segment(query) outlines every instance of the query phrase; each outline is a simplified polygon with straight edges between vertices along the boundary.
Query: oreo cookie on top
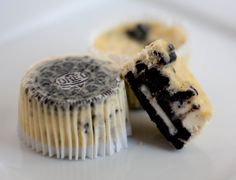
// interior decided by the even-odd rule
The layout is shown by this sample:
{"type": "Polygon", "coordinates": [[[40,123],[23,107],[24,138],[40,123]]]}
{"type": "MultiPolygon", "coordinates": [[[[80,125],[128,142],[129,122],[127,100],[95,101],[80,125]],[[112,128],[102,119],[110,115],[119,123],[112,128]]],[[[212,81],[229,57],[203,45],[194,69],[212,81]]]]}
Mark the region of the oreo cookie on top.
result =
{"type": "Polygon", "coordinates": [[[21,82],[19,108],[20,131],[23,138],[27,144],[38,152],[42,152],[44,155],[53,156],[60,158],[76,159],[95,158],[99,156],[111,155],[123,148],[127,147],[127,135],[126,131],[128,122],[126,97],[124,83],[119,76],[119,72],[113,68],[109,62],[102,61],[92,57],[86,56],[68,56],[66,57],[56,58],[44,61],[33,66],[26,74],[21,82]]]}
{"type": "Polygon", "coordinates": [[[165,138],[175,146],[175,148],[180,149],[193,137],[199,133],[211,115],[211,106],[205,94],[198,83],[189,70],[186,64],[182,61],[177,59],[174,46],[170,43],[163,40],[157,40],[147,46],[136,56],[132,62],[127,64],[123,70],[123,75],[141,104],[148,114],[151,119],[156,125],[165,138]]]}

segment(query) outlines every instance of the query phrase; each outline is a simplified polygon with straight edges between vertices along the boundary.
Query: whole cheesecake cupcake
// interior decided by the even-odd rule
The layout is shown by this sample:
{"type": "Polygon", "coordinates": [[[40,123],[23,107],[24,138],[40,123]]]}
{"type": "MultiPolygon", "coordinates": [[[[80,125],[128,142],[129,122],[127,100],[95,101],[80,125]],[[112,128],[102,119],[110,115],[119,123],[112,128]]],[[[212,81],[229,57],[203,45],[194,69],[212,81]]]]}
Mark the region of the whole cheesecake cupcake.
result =
{"type": "Polygon", "coordinates": [[[42,152],[43,155],[54,156],[61,158],[76,159],[95,158],[99,156],[111,155],[115,152],[127,147],[127,131],[130,132],[130,128],[128,118],[127,103],[124,82],[119,78],[119,73],[112,65],[112,63],[99,60],[95,58],[87,56],[67,56],[43,61],[31,67],[23,78],[20,89],[19,110],[19,124],[21,137],[31,148],[38,152],[42,152]]]}
{"type": "MultiPolygon", "coordinates": [[[[105,55],[112,56],[114,60],[128,61],[128,59],[131,59],[147,45],[154,41],[158,39],[164,39],[169,42],[170,42],[175,46],[177,50],[179,55],[183,54],[182,57],[186,56],[187,53],[184,52],[186,48],[187,37],[185,32],[180,26],[176,25],[168,25],[158,21],[152,20],[154,21],[142,21],[130,22],[124,23],[109,29],[97,35],[93,40],[93,46],[96,51],[105,55]],[[114,56],[120,56],[118,57],[114,56]]],[[[126,85],[129,107],[132,109],[139,109],[142,107],[131,89],[126,85]]],[[[187,59],[183,58],[181,59],[187,59]]]]}

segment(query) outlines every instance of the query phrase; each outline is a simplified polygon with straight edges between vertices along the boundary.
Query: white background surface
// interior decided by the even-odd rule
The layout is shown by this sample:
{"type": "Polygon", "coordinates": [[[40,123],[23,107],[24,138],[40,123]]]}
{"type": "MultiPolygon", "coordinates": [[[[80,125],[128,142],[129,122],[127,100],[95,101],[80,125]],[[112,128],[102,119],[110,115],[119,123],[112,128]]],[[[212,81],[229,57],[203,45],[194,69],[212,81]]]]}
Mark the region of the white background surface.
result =
{"type": "Polygon", "coordinates": [[[217,2],[212,0],[206,1],[163,1],[136,1],[132,0],[126,1],[72,1],[56,0],[43,2],[26,0],[22,1],[11,0],[9,1],[0,1],[0,83],[1,87],[0,94],[0,180],[6,180],[17,179],[21,180],[36,179],[99,179],[190,179],[197,180],[201,179],[214,180],[236,180],[236,174],[236,113],[235,109],[236,93],[236,55],[235,51],[236,45],[236,35],[235,24],[236,14],[234,10],[235,4],[232,0],[217,2]],[[58,160],[41,156],[22,145],[17,137],[17,104],[20,79],[29,65],[42,58],[68,54],[76,54],[88,51],[91,36],[96,30],[104,25],[138,17],[151,17],[165,19],[170,21],[174,18],[176,22],[182,22],[190,38],[191,55],[190,66],[193,72],[201,83],[212,103],[214,108],[214,114],[211,124],[204,129],[203,133],[188,146],[179,151],[173,150],[162,137],[152,123],[148,121],[147,115],[142,112],[132,112],[131,116],[133,127],[133,136],[129,138],[129,148],[111,157],[101,158],[96,160],[76,161],[58,160]]]}

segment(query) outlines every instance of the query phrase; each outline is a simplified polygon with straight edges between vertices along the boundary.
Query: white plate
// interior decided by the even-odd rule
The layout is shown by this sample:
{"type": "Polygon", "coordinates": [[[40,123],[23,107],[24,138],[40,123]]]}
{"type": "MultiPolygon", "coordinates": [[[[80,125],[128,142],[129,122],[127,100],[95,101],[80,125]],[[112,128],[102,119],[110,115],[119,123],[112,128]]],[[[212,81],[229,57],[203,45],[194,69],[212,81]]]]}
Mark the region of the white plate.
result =
{"type": "Polygon", "coordinates": [[[20,31],[16,31],[4,39],[0,39],[0,88],[0,113],[1,117],[0,136],[0,180],[7,180],[16,179],[20,180],[65,179],[134,179],[178,179],[185,180],[190,179],[194,180],[205,179],[210,180],[225,179],[236,180],[236,112],[235,107],[236,93],[236,55],[235,51],[236,45],[235,37],[226,32],[224,33],[220,30],[214,29],[212,25],[196,20],[197,18],[169,11],[168,7],[162,8],[154,1],[131,1],[123,2],[102,1],[94,3],[87,3],[82,7],[72,7],[61,14],[59,12],[48,20],[40,20],[20,31]],[[158,132],[153,123],[149,121],[146,114],[141,111],[131,113],[133,128],[133,136],[129,138],[129,148],[109,157],[83,161],[70,161],[44,157],[32,151],[20,143],[17,134],[17,106],[19,83],[21,77],[29,65],[42,58],[67,54],[76,54],[87,51],[91,35],[96,31],[96,27],[132,18],[139,18],[142,17],[149,17],[170,19],[174,18],[183,22],[191,40],[190,44],[192,51],[190,65],[193,72],[199,80],[211,100],[214,107],[214,115],[210,124],[204,129],[203,133],[190,144],[183,149],[178,151],[172,149],[158,132]]]}

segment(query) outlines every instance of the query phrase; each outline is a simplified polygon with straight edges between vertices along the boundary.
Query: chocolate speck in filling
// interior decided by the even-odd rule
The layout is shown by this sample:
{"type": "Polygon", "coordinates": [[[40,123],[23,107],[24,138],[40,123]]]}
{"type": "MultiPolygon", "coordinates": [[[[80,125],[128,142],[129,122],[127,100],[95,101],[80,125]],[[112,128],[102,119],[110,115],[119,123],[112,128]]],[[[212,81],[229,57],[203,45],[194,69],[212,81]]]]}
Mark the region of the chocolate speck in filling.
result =
{"type": "Polygon", "coordinates": [[[29,89],[27,87],[25,90],[25,94],[28,94],[29,89]]]}
{"type": "Polygon", "coordinates": [[[175,48],[173,44],[169,44],[168,46],[169,54],[169,59],[170,57],[169,63],[170,63],[176,60],[177,57],[175,51],[174,52],[175,48]]]}
{"type": "Polygon", "coordinates": [[[163,53],[162,53],[158,51],[155,50],[152,52],[153,54],[157,59],[158,60],[158,64],[163,65],[165,65],[169,63],[167,59],[164,57],[163,53]]]}
{"type": "Polygon", "coordinates": [[[177,57],[175,52],[173,51],[169,53],[170,60],[169,63],[170,63],[176,60],[177,57]]]}
{"type": "Polygon", "coordinates": [[[85,123],[84,128],[84,132],[87,134],[88,133],[89,123],[85,123]]]}
{"type": "Polygon", "coordinates": [[[176,73],[175,68],[172,68],[173,72],[176,73]]]}
{"type": "Polygon", "coordinates": [[[151,53],[153,53],[153,55],[159,57],[159,52],[155,50],[151,53]]]}
{"type": "Polygon", "coordinates": [[[172,95],[170,99],[172,101],[177,101],[181,104],[183,104],[184,101],[192,97],[197,95],[197,91],[193,88],[191,86],[188,90],[184,91],[180,91],[172,95]]]}
{"type": "Polygon", "coordinates": [[[143,24],[139,23],[141,24],[137,24],[133,29],[128,29],[126,32],[127,35],[132,39],[139,41],[145,41],[147,38],[149,31],[149,27],[147,25],[143,24]]]}
{"type": "Polygon", "coordinates": [[[192,107],[192,109],[196,110],[200,109],[200,105],[198,104],[199,105],[193,104],[192,107]]]}
{"type": "Polygon", "coordinates": [[[115,113],[118,113],[120,111],[117,109],[116,108],[115,113]]]}
{"type": "Polygon", "coordinates": [[[173,44],[169,44],[168,46],[168,50],[171,51],[175,50],[175,48],[173,44]]]}
{"type": "Polygon", "coordinates": [[[85,123],[84,126],[85,129],[88,129],[89,125],[89,123],[85,123]]]}
{"type": "Polygon", "coordinates": [[[168,47],[169,52],[168,53],[169,57],[165,57],[162,52],[161,52],[157,50],[155,50],[152,52],[153,56],[157,58],[158,62],[158,64],[163,65],[165,65],[171,63],[176,60],[177,57],[175,52],[174,50],[174,46],[171,44],[169,44],[168,47]]]}
{"type": "Polygon", "coordinates": [[[112,118],[112,114],[109,114],[109,118],[111,119],[112,118]]]}

